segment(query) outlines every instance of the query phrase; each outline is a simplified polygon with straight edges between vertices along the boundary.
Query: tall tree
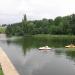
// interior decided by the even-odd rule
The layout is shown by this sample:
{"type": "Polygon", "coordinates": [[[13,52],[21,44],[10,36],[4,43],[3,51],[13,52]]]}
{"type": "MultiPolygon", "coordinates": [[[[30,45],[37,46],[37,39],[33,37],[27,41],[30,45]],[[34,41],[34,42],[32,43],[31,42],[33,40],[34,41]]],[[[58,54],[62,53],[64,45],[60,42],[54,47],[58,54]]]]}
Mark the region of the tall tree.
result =
{"type": "Polygon", "coordinates": [[[27,21],[27,17],[25,13],[24,17],[24,21],[27,21]]]}

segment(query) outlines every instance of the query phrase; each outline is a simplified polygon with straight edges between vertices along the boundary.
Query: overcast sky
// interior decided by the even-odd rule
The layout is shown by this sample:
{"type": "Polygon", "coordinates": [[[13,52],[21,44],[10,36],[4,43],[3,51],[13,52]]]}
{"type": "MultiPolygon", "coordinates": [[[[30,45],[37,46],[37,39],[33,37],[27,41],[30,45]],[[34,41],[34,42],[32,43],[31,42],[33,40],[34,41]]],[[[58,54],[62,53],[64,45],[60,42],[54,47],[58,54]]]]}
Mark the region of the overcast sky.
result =
{"type": "Polygon", "coordinates": [[[0,24],[6,24],[4,23],[8,24],[11,23],[20,22],[22,19],[24,14],[28,14],[27,15],[28,20],[40,19],[45,18],[54,18],[58,16],[62,16],[69,15],[75,13],[75,0],[0,0],[0,24]]]}

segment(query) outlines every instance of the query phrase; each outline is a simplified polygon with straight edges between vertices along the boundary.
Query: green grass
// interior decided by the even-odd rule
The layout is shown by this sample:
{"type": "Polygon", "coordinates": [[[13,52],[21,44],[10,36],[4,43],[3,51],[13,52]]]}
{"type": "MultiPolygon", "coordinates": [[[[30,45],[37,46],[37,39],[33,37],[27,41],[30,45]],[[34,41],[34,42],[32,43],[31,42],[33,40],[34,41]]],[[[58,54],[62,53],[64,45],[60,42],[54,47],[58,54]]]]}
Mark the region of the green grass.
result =
{"type": "Polygon", "coordinates": [[[0,33],[5,33],[6,28],[4,27],[0,27],[0,33]]]}
{"type": "Polygon", "coordinates": [[[33,37],[38,38],[45,38],[50,39],[53,40],[51,39],[62,40],[75,40],[75,35],[55,35],[43,34],[39,34],[37,35],[33,35],[33,37]]]}
{"type": "MultiPolygon", "coordinates": [[[[34,38],[41,41],[42,40],[44,40],[46,43],[53,44],[59,47],[60,45],[60,47],[64,47],[70,44],[74,44],[75,46],[75,35],[56,35],[44,34],[40,34],[36,35],[33,35],[34,38]]],[[[73,48],[73,50],[74,50],[74,49],[73,48]]]]}
{"type": "Polygon", "coordinates": [[[0,65],[0,75],[4,75],[2,69],[0,65]]]}
{"type": "Polygon", "coordinates": [[[44,34],[36,34],[38,35],[34,35],[32,36],[39,37],[66,37],[64,38],[69,37],[74,37],[75,39],[75,35],[56,35],[44,34]]]}

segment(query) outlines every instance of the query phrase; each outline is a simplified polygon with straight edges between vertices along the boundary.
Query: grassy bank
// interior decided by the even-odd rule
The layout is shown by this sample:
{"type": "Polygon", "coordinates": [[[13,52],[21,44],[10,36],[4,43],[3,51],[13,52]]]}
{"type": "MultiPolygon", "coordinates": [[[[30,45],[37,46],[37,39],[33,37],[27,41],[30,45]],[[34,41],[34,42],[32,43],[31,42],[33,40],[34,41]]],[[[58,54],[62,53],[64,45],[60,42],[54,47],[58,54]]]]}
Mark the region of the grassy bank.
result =
{"type": "Polygon", "coordinates": [[[0,33],[5,33],[6,28],[4,27],[0,27],[0,33]]]}
{"type": "Polygon", "coordinates": [[[38,34],[36,35],[32,35],[35,37],[57,37],[66,38],[70,37],[68,38],[75,38],[75,35],[56,35],[44,34],[38,34]]]}
{"type": "Polygon", "coordinates": [[[52,39],[61,40],[65,39],[63,40],[75,40],[75,35],[55,35],[43,34],[39,34],[37,35],[33,35],[33,37],[38,38],[43,38],[52,39]]]}
{"type": "Polygon", "coordinates": [[[39,35],[34,35],[32,36],[36,39],[42,40],[43,39],[50,42],[54,42],[57,43],[55,42],[60,43],[65,43],[63,44],[67,45],[72,43],[75,44],[75,35],[54,35],[42,34],[37,34],[39,35]]]}
{"type": "MultiPolygon", "coordinates": [[[[75,43],[75,35],[56,35],[44,34],[36,34],[38,35],[34,35],[24,36],[19,36],[20,38],[24,38],[28,37],[26,38],[31,37],[35,39],[42,40],[52,41],[57,42],[55,41],[60,42],[66,42],[75,43]]],[[[16,36],[15,35],[14,40],[15,38],[16,37],[16,39],[18,39],[17,36],[16,36]]]]}
{"type": "Polygon", "coordinates": [[[4,75],[2,69],[1,65],[0,68],[0,75],[4,75]]]}

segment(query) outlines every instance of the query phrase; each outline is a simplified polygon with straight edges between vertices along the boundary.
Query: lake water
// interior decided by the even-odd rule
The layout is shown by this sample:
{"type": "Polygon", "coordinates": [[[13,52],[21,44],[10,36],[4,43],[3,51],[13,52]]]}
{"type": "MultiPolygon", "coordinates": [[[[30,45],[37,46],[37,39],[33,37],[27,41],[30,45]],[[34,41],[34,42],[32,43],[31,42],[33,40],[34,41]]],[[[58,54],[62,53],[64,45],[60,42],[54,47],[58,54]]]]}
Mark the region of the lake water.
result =
{"type": "Polygon", "coordinates": [[[13,64],[20,74],[21,75],[75,75],[75,53],[74,49],[72,49],[68,51],[68,49],[64,48],[65,45],[71,42],[71,40],[67,41],[63,39],[63,41],[58,41],[56,38],[56,40],[54,39],[52,40],[44,38],[40,39],[41,38],[26,37],[17,39],[17,37],[15,41],[15,38],[8,38],[4,35],[6,34],[0,34],[0,45],[4,50],[9,57],[13,64]],[[43,51],[38,50],[38,49],[40,46],[44,46],[47,45],[53,48],[53,50],[43,51]]]}

